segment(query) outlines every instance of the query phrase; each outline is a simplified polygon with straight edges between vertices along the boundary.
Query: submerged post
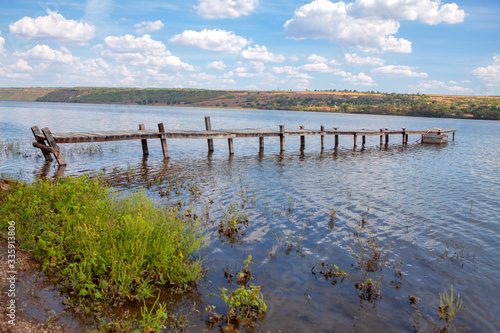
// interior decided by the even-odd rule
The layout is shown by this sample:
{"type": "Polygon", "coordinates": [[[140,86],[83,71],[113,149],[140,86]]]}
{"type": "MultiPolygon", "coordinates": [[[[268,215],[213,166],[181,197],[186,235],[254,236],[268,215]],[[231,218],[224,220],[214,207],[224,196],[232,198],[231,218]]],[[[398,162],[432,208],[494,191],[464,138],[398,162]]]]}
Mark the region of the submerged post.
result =
{"type": "Polygon", "coordinates": [[[281,152],[285,151],[285,144],[284,127],[286,125],[279,125],[280,131],[280,150],[281,152]]]}
{"type": "Polygon", "coordinates": [[[49,128],[47,127],[46,127],[42,129],[42,131],[47,141],[52,149],[52,152],[54,155],[58,164],[61,166],[67,165],[60,151],[60,148],[55,141],[49,128]]]}
{"type": "Polygon", "coordinates": [[[320,138],[322,139],[320,139],[321,143],[321,150],[324,150],[324,137],[323,133],[324,131],[324,127],[322,124],[320,128],[321,133],[322,133],[320,138]]]}
{"type": "MultiPolygon", "coordinates": [[[[141,139],[143,154],[144,157],[148,156],[149,154],[148,148],[147,141],[146,139],[141,139]]],[[[139,130],[145,130],[145,126],[144,124],[140,124],[139,126],[139,130]]]]}
{"type": "MultiPolygon", "coordinates": [[[[300,137],[300,151],[303,151],[305,148],[305,136],[303,135],[301,136],[300,137]]],[[[299,126],[299,129],[304,129],[304,126],[299,126]]]]}
{"type": "Polygon", "coordinates": [[[366,137],[364,134],[362,137],[362,145],[363,147],[366,143],[366,137]]]}
{"type": "MultiPolygon", "coordinates": [[[[335,134],[335,147],[338,147],[339,139],[339,135],[337,134],[335,134]]],[[[339,130],[337,129],[339,128],[334,128],[335,131],[339,130]]]]}
{"type": "Polygon", "coordinates": [[[404,126],[402,129],[402,143],[405,144],[407,143],[407,140],[406,129],[404,126]]]}
{"type": "Polygon", "coordinates": [[[164,125],[163,123],[159,123],[158,126],[161,138],[160,137],[164,159],[168,159],[169,157],[168,147],[166,142],[164,125]]]}
{"type": "Polygon", "coordinates": [[[354,133],[353,138],[354,136],[354,147],[358,146],[357,145],[357,133],[354,133]]]}
{"type": "MultiPolygon", "coordinates": [[[[208,147],[209,152],[213,152],[214,151],[213,140],[214,139],[207,139],[208,147]]],[[[210,117],[205,117],[205,121],[206,129],[207,131],[211,131],[211,126],[210,117]]]]}
{"type": "Polygon", "coordinates": [[[264,137],[259,137],[259,152],[263,152],[264,150],[264,137]]]}
{"type": "Polygon", "coordinates": [[[383,129],[380,129],[380,144],[382,147],[383,141],[383,129]]]}
{"type": "Polygon", "coordinates": [[[232,155],[234,154],[234,152],[233,139],[231,138],[228,139],[229,154],[232,155]]]}

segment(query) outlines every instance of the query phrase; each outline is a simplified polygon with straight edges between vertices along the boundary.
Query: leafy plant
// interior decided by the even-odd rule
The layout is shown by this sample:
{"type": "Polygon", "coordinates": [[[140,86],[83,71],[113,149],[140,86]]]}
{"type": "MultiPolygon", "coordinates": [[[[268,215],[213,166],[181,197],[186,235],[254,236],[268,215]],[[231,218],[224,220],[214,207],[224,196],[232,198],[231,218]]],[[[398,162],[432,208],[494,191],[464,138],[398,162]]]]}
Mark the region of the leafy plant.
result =
{"type": "Polygon", "coordinates": [[[311,270],[312,274],[314,275],[318,274],[322,275],[326,280],[332,279],[331,285],[336,285],[338,281],[338,278],[341,278],[340,282],[343,282],[347,274],[345,271],[341,270],[338,266],[334,265],[326,264],[322,262],[319,268],[319,270],[317,269],[318,263],[318,261],[311,270]]]}
{"type": "Polygon", "coordinates": [[[451,285],[451,290],[450,295],[446,292],[439,294],[440,298],[439,314],[440,320],[444,320],[448,325],[460,310],[462,306],[462,298],[458,294],[455,300],[453,292],[453,285],[451,285]]]}

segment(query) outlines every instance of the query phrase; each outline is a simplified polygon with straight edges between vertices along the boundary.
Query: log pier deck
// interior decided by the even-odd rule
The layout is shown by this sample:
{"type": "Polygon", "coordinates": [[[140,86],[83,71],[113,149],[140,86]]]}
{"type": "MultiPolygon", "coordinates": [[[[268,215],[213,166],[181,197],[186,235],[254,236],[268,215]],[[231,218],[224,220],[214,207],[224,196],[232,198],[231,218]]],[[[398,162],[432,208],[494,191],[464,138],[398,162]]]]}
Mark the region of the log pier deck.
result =
{"type": "Polygon", "coordinates": [[[213,151],[213,139],[228,139],[229,153],[234,155],[233,138],[259,138],[260,144],[260,150],[264,150],[264,137],[280,137],[280,151],[285,151],[285,136],[301,136],[301,150],[305,149],[305,136],[321,135],[321,148],[324,149],[324,135],[335,135],[335,147],[338,147],[338,136],[353,136],[355,148],[357,144],[357,137],[361,136],[363,146],[366,136],[380,136],[381,145],[385,136],[385,143],[388,144],[390,135],[402,135],[402,143],[407,144],[409,134],[416,135],[430,133],[441,134],[452,133],[454,139],[456,130],[436,128],[420,130],[408,130],[404,127],[400,130],[391,130],[384,128],[377,130],[341,130],[337,128],[326,129],[322,125],[320,129],[306,129],[302,126],[298,129],[285,129],[283,125],[279,125],[279,129],[275,130],[269,129],[239,129],[211,130],[210,117],[205,117],[206,131],[188,130],[165,130],[163,123],[158,124],[158,130],[147,130],[141,123],[138,130],[59,133],[52,133],[46,126],[41,133],[37,126],[31,128],[36,141],[32,145],[41,150],[46,160],[52,161],[51,152],[59,165],[67,165],[57,144],[78,143],[88,143],[133,140],[142,140],[143,155],[148,156],[147,140],[160,138],[165,159],[169,158],[166,139],[207,139],[209,152],[213,151]]]}

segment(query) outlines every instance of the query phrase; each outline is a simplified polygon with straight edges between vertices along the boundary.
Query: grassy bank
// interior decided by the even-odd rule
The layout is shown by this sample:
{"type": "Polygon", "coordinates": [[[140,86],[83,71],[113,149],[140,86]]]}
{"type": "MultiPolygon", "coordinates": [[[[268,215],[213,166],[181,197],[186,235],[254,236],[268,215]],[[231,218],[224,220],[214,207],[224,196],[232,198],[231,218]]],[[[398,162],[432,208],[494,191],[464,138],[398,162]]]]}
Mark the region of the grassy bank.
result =
{"type": "Polygon", "coordinates": [[[42,262],[43,269],[54,275],[72,299],[116,303],[131,299],[142,300],[153,295],[158,285],[172,287],[178,291],[188,289],[193,282],[200,278],[202,268],[200,259],[195,259],[194,255],[204,246],[204,241],[197,227],[190,222],[178,218],[175,211],[158,206],[142,192],[120,196],[98,180],[92,180],[87,177],[73,178],[68,177],[53,181],[40,179],[30,184],[10,182],[9,189],[0,192],[0,221],[2,230],[8,230],[9,221],[14,221],[16,228],[16,247],[30,251],[36,260],[42,262]]]}

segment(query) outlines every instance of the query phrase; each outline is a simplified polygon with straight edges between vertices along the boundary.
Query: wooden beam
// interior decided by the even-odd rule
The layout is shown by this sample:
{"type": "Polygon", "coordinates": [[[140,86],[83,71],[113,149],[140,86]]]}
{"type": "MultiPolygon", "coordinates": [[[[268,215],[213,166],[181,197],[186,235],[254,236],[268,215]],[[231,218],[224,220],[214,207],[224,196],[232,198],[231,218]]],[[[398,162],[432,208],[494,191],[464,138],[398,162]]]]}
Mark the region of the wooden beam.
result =
{"type": "Polygon", "coordinates": [[[33,147],[38,148],[42,150],[43,151],[41,152],[48,153],[50,157],[50,153],[53,153],[53,149],[51,147],[47,146],[44,144],[36,142],[33,142],[33,147]]]}
{"type": "Polygon", "coordinates": [[[363,147],[366,143],[366,137],[364,134],[362,137],[362,145],[363,147]]]}
{"type": "MultiPolygon", "coordinates": [[[[210,153],[214,151],[213,139],[207,139],[208,149],[209,153],[210,153]]],[[[205,126],[207,131],[211,131],[211,124],[210,117],[205,117],[205,126]]]]}
{"type": "MultiPolygon", "coordinates": [[[[302,152],[305,148],[305,137],[306,136],[302,135],[300,137],[300,149],[302,152]]],[[[304,126],[299,126],[300,129],[304,129],[304,126]]]]}
{"type": "MultiPolygon", "coordinates": [[[[161,142],[164,159],[169,159],[169,154],[168,149],[167,142],[164,136],[161,134],[161,139],[160,137],[161,142]]],[[[158,126],[160,134],[165,132],[164,125],[163,123],[159,123],[158,126]]]]}
{"type": "MultiPolygon", "coordinates": [[[[142,145],[143,155],[145,157],[149,155],[148,147],[146,138],[141,140],[142,145]]],[[[144,124],[140,124],[139,126],[139,130],[145,130],[145,126],[144,124]]]]}
{"type": "Polygon", "coordinates": [[[354,142],[354,147],[358,146],[357,145],[357,133],[355,133],[353,134],[354,142]]]}
{"type": "Polygon", "coordinates": [[[285,151],[285,145],[284,126],[286,125],[279,125],[280,133],[280,150],[281,152],[285,151]]]}
{"type": "MultiPolygon", "coordinates": [[[[335,134],[335,148],[338,147],[339,141],[339,135],[337,134],[335,134]]],[[[337,129],[339,128],[334,128],[335,131],[339,130],[337,129]]]]}
{"type": "Polygon", "coordinates": [[[321,134],[322,133],[320,138],[321,146],[321,150],[324,150],[324,127],[322,124],[320,127],[321,134]]]}
{"type": "Polygon", "coordinates": [[[61,153],[59,147],[54,139],[50,130],[48,127],[46,127],[42,129],[42,131],[48,143],[52,149],[52,153],[53,153],[56,159],[57,163],[61,166],[66,165],[64,158],[61,153]]]}
{"type": "Polygon", "coordinates": [[[232,155],[234,154],[234,150],[233,139],[231,138],[228,139],[229,154],[232,155]]]}
{"type": "MultiPolygon", "coordinates": [[[[45,147],[47,147],[45,144],[45,140],[43,134],[42,134],[37,126],[33,126],[31,129],[37,143],[45,147]]],[[[53,150],[49,151],[40,146],[36,147],[33,143],[34,147],[40,148],[44,157],[46,161],[53,161],[53,159],[51,155],[52,151],[53,150]]]]}
{"type": "Polygon", "coordinates": [[[264,150],[264,137],[259,137],[259,152],[263,152],[264,150]]]}

